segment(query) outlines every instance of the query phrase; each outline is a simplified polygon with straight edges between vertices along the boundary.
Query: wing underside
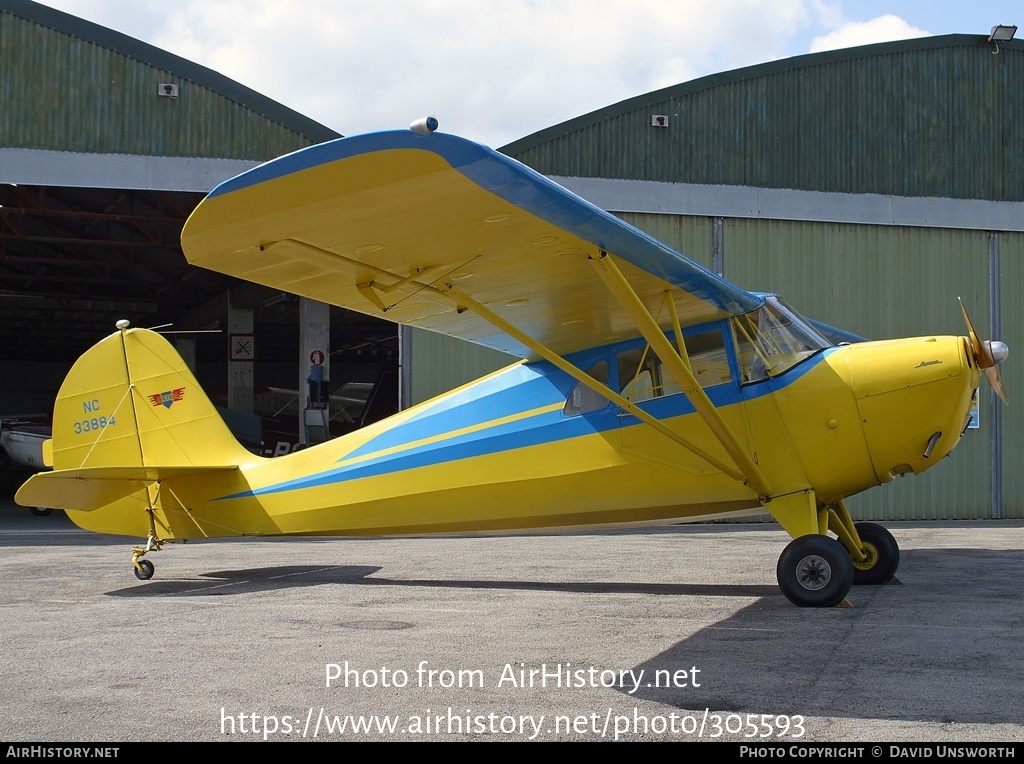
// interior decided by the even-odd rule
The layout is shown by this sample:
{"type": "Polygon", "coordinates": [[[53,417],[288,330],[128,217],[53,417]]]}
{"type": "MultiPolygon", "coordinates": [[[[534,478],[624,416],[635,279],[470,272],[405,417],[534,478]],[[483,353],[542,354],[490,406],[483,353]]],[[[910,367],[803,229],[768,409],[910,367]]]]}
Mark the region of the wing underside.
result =
{"type": "Polygon", "coordinates": [[[476,144],[451,136],[393,132],[357,136],[314,146],[270,162],[219,186],[196,209],[182,233],[183,250],[192,264],[352,310],[451,335],[529,359],[537,354],[460,303],[458,294],[467,295],[561,355],[637,335],[635,324],[598,278],[588,261],[606,252],[616,256],[630,285],[663,327],[671,326],[664,299],[670,292],[683,327],[752,310],[762,301],[511,159],[476,144]]]}

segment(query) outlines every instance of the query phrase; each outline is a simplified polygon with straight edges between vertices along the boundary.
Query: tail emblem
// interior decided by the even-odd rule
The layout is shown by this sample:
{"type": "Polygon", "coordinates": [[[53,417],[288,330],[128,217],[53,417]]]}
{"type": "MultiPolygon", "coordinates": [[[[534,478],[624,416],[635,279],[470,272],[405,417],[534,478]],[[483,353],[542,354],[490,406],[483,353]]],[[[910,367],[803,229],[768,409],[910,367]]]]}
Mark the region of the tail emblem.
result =
{"type": "Polygon", "coordinates": [[[171,391],[167,391],[156,394],[150,394],[148,397],[154,407],[162,405],[167,408],[170,408],[174,402],[182,400],[185,388],[178,388],[171,391]]]}

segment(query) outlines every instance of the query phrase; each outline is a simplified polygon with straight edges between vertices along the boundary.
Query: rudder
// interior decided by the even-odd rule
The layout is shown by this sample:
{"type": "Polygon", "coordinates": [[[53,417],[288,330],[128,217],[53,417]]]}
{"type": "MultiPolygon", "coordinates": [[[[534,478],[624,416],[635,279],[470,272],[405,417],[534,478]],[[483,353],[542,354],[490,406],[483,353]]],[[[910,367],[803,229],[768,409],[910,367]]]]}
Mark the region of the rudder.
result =
{"type": "Polygon", "coordinates": [[[61,386],[54,408],[52,448],[54,470],[98,467],[236,465],[258,459],[238,443],[177,352],[162,336],[150,330],[124,328],[100,341],[79,358],[61,386]]]}

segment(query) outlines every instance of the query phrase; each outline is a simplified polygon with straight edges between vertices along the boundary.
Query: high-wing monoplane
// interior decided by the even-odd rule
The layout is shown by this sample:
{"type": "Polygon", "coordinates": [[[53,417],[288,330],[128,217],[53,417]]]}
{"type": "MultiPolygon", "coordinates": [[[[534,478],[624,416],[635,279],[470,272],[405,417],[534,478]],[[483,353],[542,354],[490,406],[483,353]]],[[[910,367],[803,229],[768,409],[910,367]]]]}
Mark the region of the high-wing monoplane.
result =
{"type": "Polygon", "coordinates": [[[931,468],[956,446],[965,430],[983,371],[1005,399],[996,364],[1006,356],[1005,344],[981,341],[975,334],[836,344],[777,296],[747,292],[502,154],[451,135],[393,131],[339,139],[281,157],[219,185],[193,212],[181,236],[190,263],[313,299],[499,349],[522,359],[502,370],[326,444],[270,460],[253,455],[237,444],[179,356],[161,336],[123,322],[75,363],[57,397],[51,445],[53,471],[33,476],[16,495],[20,504],[66,508],[74,523],[93,531],[146,537],[132,552],[134,575],[145,580],[155,571],[146,555],[173,540],[270,535],[364,536],[501,533],[688,522],[769,512],[793,538],[778,558],[777,575],[782,592],[798,606],[831,606],[843,601],[853,584],[880,584],[892,578],[900,560],[893,535],[875,523],[854,523],[844,499],[873,486],[931,468]]]}

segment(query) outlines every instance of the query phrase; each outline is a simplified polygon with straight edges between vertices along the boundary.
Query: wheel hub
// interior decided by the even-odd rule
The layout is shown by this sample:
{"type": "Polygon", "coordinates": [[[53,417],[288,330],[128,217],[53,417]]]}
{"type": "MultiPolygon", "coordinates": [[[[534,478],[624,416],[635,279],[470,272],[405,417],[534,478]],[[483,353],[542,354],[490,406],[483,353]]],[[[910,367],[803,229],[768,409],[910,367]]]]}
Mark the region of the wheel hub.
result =
{"type": "Polygon", "coordinates": [[[864,543],[862,552],[865,554],[865,559],[859,562],[855,560],[853,562],[854,567],[860,570],[869,570],[873,568],[878,561],[879,555],[877,548],[873,545],[869,543],[864,543]]]}
{"type": "Polygon", "coordinates": [[[807,590],[816,591],[825,587],[830,582],[832,570],[829,564],[823,557],[816,555],[809,555],[801,560],[797,565],[796,576],[800,585],[807,590]]]}

